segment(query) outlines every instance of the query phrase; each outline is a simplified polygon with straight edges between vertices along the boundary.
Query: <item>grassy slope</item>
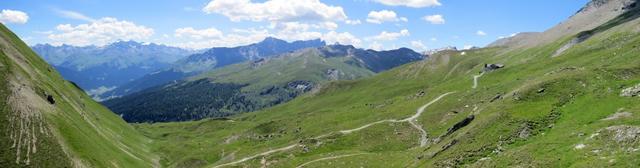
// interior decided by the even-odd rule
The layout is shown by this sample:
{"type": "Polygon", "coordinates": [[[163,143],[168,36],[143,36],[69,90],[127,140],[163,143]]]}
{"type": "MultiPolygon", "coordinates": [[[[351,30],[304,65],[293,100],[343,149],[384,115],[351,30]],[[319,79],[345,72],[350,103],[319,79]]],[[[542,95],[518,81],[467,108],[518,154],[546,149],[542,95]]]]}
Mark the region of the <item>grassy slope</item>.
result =
{"type": "Polygon", "coordinates": [[[335,57],[325,58],[318,53],[313,51],[309,52],[297,52],[275,58],[270,59],[263,65],[253,69],[251,63],[244,63],[232,65],[197,76],[191,78],[190,80],[196,80],[205,78],[209,78],[216,82],[223,83],[229,83],[252,84],[244,90],[250,90],[263,89],[267,87],[284,85],[289,82],[297,80],[303,80],[323,83],[327,81],[326,72],[329,69],[337,69],[344,73],[339,79],[355,79],[374,75],[375,73],[363,67],[348,65],[345,61],[354,59],[347,57],[335,57]]]}
{"type": "MultiPolygon", "coordinates": [[[[45,125],[45,131],[34,131],[36,136],[37,148],[29,157],[25,155],[24,148],[20,160],[16,162],[16,150],[22,147],[6,148],[13,142],[8,137],[2,136],[2,160],[0,167],[21,167],[25,165],[28,157],[30,164],[45,167],[85,166],[92,167],[149,167],[153,162],[155,156],[150,153],[147,146],[150,140],[140,134],[120,118],[99,104],[95,102],[83,92],[70,83],[66,81],[6,27],[0,25],[0,38],[8,42],[9,46],[2,46],[2,53],[1,57],[2,63],[2,94],[3,99],[9,97],[10,92],[9,81],[18,77],[23,77],[19,82],[33,90],[44,100],[43,92],[51,94],[56,101],[55,105],[42,106],[35,102],[27,102],[37,113],[44,116],[44,121],[40,121],[33,118],[9,118],[18,112],[12,110],[11,105],[2,102],[2,121],[0,125],[5,136],[18,128],[11,128],[12,124],[23,122],[40,123],[45,125]],[[18,66],[17,61],[24,61],[26,66],[18,66]],[[7,54],[11,54],[15,59],[11,59],[7,54]]],[[[39,127],[30,126],[35,130],[39,127]]]]}
{"type": "MultiPolygon", "coordinates": [[[[17,153],[18,149],[14,146],[15,142],[12,137],[13,131],[10,121],[13,119],[12,110],[8,105],[8,100],[7,98],[11,93],[8,87],[9,83],[4,81],[0,83],[0,103],[0,130],[2,130],[0,133],[0,149],[0,167],[18,167],[22,164],[26,164],[26,160],[17,158],[17,153]]],[[[45,148],[41,148],[39,153],[34,153],[30,158],[29,162],[33,163],[37,163],[42,166],[51,167],[62,167],[71,165],[70,161],[65,155],[60,147],[55,145],[50,145],[56,143],[54,138],[45,136],[41,133],[35,134],[40,140],[36,142],[36,145],[45,148]]],[[[9,64],[9,59],[4,52],[0,52],[0,79],[7,80],[13,66],[9,64]]],[[[24,151],[24,148],[20,149],[24,151]]]]}
{"type": "MultiPolygon", "coordinates": [[[[157,140],[153,148],[162,155],[161,164],[169,166],[200,166],[221,164],[269,150],[301,142],[310,148],[306,153],[300,147],[266,156],[264,161],[274,166],[291,167],[326,156],[357,153],[366,154],[309,164],[319,167],[348,165],[353,168],[361,165],[366,167],[445,166],[505,166],[528,165],[539,167],[557,166],[561,167],[594,165],[624,167],[640,163],[638,152],[626,153],[619,148],[604,148],[605,140],[586,140],[585,136],[612,125],[639,125],[640,105],[637,98],[627,98],[619,97],[620,90],[640,82],[638,19],[602,32],[579,44],[557,57],[551,58],[553,53],[572,38],[567,37],[550,44],[524,50],[511,50],[504,48],[490,48],[467,51],[464,56],[457,52],[440,53],[429,60],[411,64],[362,80],[331,83],[319,93],[301,97],[285,104],[254,113],[240,115],[229,121],[208,120],[193,122],[136,125],[145,135],[157,140]],[[401,119],[412,115],[418,107],[448,91],[458,91],[428,108],[418,121],[433,138],[443,135],[448,129],[471,113],[476,113],[475,120],[469,125],[425,148],[418,147],[418,132],[406,123],[376,125],[353,134],[343,135],[337,134],[317,139],[313,137],[340,130],[355,128],[373,122],[386,119],[401,119]],[[506,63],[506,68],[481,76],[478,89],[472,89],[472,75],[476,75],[484,63],[506,63]],[[600,120],[614,113],[621,107],[632,113],[632,117],[608,121],[600,120]],[[517,136],[526,127],[532,135],[523,139],[517,136]],[[502,94],[504,98],[493,102],[488,101],[498,94],[502,94]],[[588,146],[584,149],[573,149],[580,142],[588,146]],[[425,97],[414,97],[421,90],[427,91],[425,97]],[[441,149],[454,140],[458,142],[446,150],[441,149]],[[609,152],[593,153],[594,149],[601,149],[609,152]],[[540,88],[546,89],[541,93],[537,93],[540,88]]],[[[257,166],[261,163],[262,156],[240,164],[257,166]]]]}

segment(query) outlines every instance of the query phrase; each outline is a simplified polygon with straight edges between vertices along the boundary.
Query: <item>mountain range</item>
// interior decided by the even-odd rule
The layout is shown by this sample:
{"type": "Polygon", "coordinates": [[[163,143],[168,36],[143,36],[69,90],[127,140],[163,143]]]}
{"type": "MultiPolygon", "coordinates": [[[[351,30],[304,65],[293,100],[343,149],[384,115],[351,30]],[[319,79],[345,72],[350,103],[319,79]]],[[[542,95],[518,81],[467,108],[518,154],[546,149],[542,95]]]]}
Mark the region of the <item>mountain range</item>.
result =
{"type": "Polygon", "coordinates": [[[108,90],[112,89],[148,74],[168,67],[176,61],[196,52],[195,51],[151,43],[145,44],[133,41],[120,41],[104,46],[88,46],[82,47],[66,45],[54,46],[47,44],[39,44],[31,47],[34,51],[40,55],[67,79],[72,81],[93,95],[97,95],[108,90]]]}
{"type": "Polygon", "coordinates": [[[424,56],[410,49],[404,48],[387,51],[379,51],[358,49],[352,46],[342,45],[331,45],[315,48],[308,48],[267,58],[231,65],[203,73],[187,80],[156,87],[126,96],[105,101],[105,105],[129,122],[159,122],[192,120],[215,117],[224,117],[244,112],[254,111],[286,102],[300,95],[310,91],[319,89],[329,81],[344,80],[352,80],[371,76],[377,73],[411,62],[422,60],[424,56]]]}
{"type": "Polygon", "coordinates": [[[210,70],[246,61],[273,57],[280,54],[294,51],[303,48],[324,46],[325,42],[319,40],[297,41],[291,42],[269,37],[257,43],[244,46],[232,47],[220,47],[212,48],[202,53],[194,54],[179,60],[174,63],[169,67],[152,73],[147,74],[142,77],[122,85],[110,91],[98,95],[103,98],[107,98],[120,97],[152,87],[168,83],[172,81],[178,80],[210,70]]]}

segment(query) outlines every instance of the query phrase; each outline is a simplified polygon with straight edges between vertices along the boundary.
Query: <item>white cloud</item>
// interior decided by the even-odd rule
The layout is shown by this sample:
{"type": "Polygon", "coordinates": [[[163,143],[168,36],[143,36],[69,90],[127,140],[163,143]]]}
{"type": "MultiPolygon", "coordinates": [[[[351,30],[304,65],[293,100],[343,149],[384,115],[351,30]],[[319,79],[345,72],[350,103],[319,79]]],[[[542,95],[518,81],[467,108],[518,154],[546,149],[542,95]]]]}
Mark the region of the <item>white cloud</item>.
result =
{"type": "Polygon", "coordinates": [[[315,32],[312,31],[308,32],[291,33],[283,32],[279,32],[274,36],[280,39],[287,40],[287,41],[306,40],[321,39],[323,36],[323,34],[319,32],[315,32]]]}
{"type": "Polygon", "coordinates": [[[330,6],[323,3],[318,0],[297,0],[293,1],[287,0],[268,0],[264,2],[259,2],[255,3],[248,0],[211,0],[203,9],[204,12],[209,13],[218,13],[223,15],[234,21],[250,20],[251,21],[289,22],[298,21],[318,21],[322,22],[329,21],[343,21],[347,19],[347,17],[342,7],[336,6],[330,6]]]}
{"type": "Polygon", "coordinates": [[[416,50],[424,51],[428,49],[427,48],[422,41],[418,40],[419,41],[411,41],[411,46],[416,50]]]}
{"type": "Polygon", "coordinates": [[[279,31],[291,32],[294,31],[307,31],[310,29],[317,29],[334,30],[338,28],[338,24],[337,24],[333,22],[324,22],[315,24],[311,24],[298,22],[285,22],[281,23],[271,23],[270,27],[268,28],[273,29],[279,31]]]}
{"type": "Polygon", "coordinates": [[[281,39],[290,41],[299,40],[304,40],[321,39],[325,41],[330,44],[337,43],[348,45],[360,46],[361,40],[356,37],[348,32],[338,33],[333,30],[337,28],[337,24],[330,22],[326,22],[323,24],[307,24],[295,22],[286,22],[288,23],[277,24],[272,29],[276,31],[274,36],[281,39]],[[322,33],[317,31],[313,31],[312,29],[325,29],[332,30],[326,33],[322,33]]]}
{"type": "Polygon", "coordinates": [[[322,33],[315,31],[311,31],[311,29],[323,29],[334,30],[337,28],[337,24],[330,22],[326,22],[322,24],[310,24],[295,22],[287,22],[283,23],[274,23],[269,27],[276,32],[275,37],[285,40],[301,40],[320,39],[323,35],[322,33]]]}
{"type": "Polygon", "coordinates": [[[438,6],[443,5],[437,0],[374,0],[376,1],[383,4],[393,6],[405,6],[409,7],[418,8],[427,7],[438,6]]]}
{"type": "Polygon", "coordinates": [[[398,39],[400,37],[409,36],[410,34],[408,30],[406,29],[404,29],[399,32],[388,32],[384,31],[382,32],[378,35],[371,37],[367,38],[371,40],[384,41],[390,41],[398,39]]]}
{"type": "Polygon", "coordinates": [[[338,33],[334,31],[331,31],[323,35],[322,39],[329,44],[337,43],[345,45],[349,45],[360,46],[361,42],[362,41],[350,33],[348,32],[338,33]]]}
{"type": "Polygon", "coordinates": [[[191,27],[187,27],[183,28],[179,28],[175,30],[175,37],[189,37],[198,40],[207,38],[211,38],[222,37],[223,33],[222,32],[215,28],[211,28],[199,30],[197,30],[191,27]]]}
{"type": "Polygon", "coordinates": [[[83,14],[75,11],[64,10],[60,9],[54,9],[55,12],[64,17],[72,19],[81,20],[90,22],[94,22],[96,20],[83,14]]]}
{"type": "Polygon", "coordinates": [[[106,17],[87,24],[82,24],[75,26],[68,24],[63,24],[56,26],[56,31],[48,35],[48,37],[54,45],[67,44],[80,46],[93,45],[97,45],[99,46],[107,44],[117,40],[142,40],[147,39],[154,34],[154,30],[144,26],[140,26],[128,21],[121,21],[115,18],[106,17]]]}
{"type": "Polygon", "coordinates": [[[375,50],[379,51],[384,50],[384,49],[383,45],[376,41],[375,41],[369,45],[369,48],[375,50]]]}
{"type": "Polygon", "coordinates": [[[323,22],[315,24],[296,22],[283,22],[281,23],[271,23],[271,25],[257,29],[253,28],[249,29],[232,29],[230,34],[224,33],[214,28],[204,29],[200,30],[189,27],[181,28],[176,30],[175,37],[179,37],[177,42],[171,45],[187,48],[201,49],[215,47],[230,47],[255,43],[261,41],[267,37],[273,37],[287,41],[306,40],[321,39],[330,44],[335,43],[350,45],[359,46],[361,42],[357,37],[348,32],[339,33],[333,30],[339,26],[333,22],[323,22]],[[323,33],[319,30],[330,30],[329,32],[323,33]]]}
{"type": "Polygon", "coordinates": [[[430,16],[425,16],[422,18],[426,21],[431,23],[432,24],[444,24],[445,22],[445,20],[443,16],[441,15],[428,15],[430,16]]]}
{"type": "Polygon", "coordinates": [[[361,24],[361,21],[359,20],[346,20],[345,23],[351,25],[357,25],[361,24]]]}
{"type": "Polygon", "coordinates": [[[338,24],[337,24],[334,22],[324,22],[320,24],[315,24],[318,26],[315,28],[319,28],[329,30],[334,30],[338,28],[338,24]]]}
{"type": "Polygon", "coordinates": [[[317,32],[310,29],[319,29],[318,25],[313,25],[305,24],[294,22],[289,22],[284,24],[279,24],[282,26],[276,26],[275,30],[277,31],[275,37],[285,40],[291,41],[298,40],[304,40],[321,39],[325,41],[330,44],[336,43],[336,42],[341,44],[359,46],[362,41],[356,37],[348,32],[339,33],[332,30],[326,33],[317,32]]]}
{"type": "Polygon", "coordinates": [[[386,10],[382,10],[380,11],[371,11],[368,15],[367,19],[366,20],[367,22],[376,24],[380,24],[384,22],[393,22],[402,21],[406,22],[409,20],[408,19],[404,17],[400,17],[400,19],[394,11],[386,10]]]}
{"type": "Polygon", "coordinates": [[[349,45],[360,46],[361,40],[355,36],[348,32],[339,33],[334,31],[330,31],[326,33],[316,32],[307,30],[313,27],[312,25],[289,22],[288,24],[276,25],[281,27],[273,28],[273,30],[280,30],[272,34],[266,29],[233,29],[230,34],[226,34],[213,28],[199,30],[188,27],[176,30],[176,35],[178,42],[169,45],[171,45],[185,48],[200,49],[215,47],[231,47],[250,44],[259,42],[268,37],[273,37],[289,41],[321,39],[330,44],[337,43],[345,45],[349,45]]]}
{"type": "MultiPolygon", "coordinates": [[[[229,34],[226,34],[220,31],[217,33],[211,33],[216,28],[209,28],[200,30],[194,29],[193,32],[211,32],[209,33],[199,33],[202,34],[212,34],[208,36],[187,36],[183,35],[179,38],[177,38],[175,43],[169,45],[185,48],[198,49],[202,49],[216,47],[232,47],[254,43],[261,41],[267,37],[272,36],[267,30],[245,29],[233,29],[233,33],[229,34]]],[[[176,34],[180,29],[188,31],[189,27],[185,28],[180,28],[176,30],[176,34]]]]}
{"type": "Polygon", "coordinates": [[[269,27],[272,29],[289,32],[296,31],[306,31],[313,27],[312,25],[304,23],[296,22],[287,22],[283,23],[271,23],[273,24],[269,27]]]}
{"type": "Polygon", "coordinates": [[[28,21],[29,17],[25,12],[14,10],[7,9],[3,9],[0,13],[0,22],[4,24],[13,23],[20,24],[24,24],[28,21]]]}
{"type": "Polygon", "coordinates": [[[434,37],[429,40],[433,41],[438,41],[438,39],[434,37]]]}
{"type": "Polygon", "coordinates": [[[479,30],[476,32],[476,35],[482,36],[486,36],[488,34],[483,31],[479,30]]]}

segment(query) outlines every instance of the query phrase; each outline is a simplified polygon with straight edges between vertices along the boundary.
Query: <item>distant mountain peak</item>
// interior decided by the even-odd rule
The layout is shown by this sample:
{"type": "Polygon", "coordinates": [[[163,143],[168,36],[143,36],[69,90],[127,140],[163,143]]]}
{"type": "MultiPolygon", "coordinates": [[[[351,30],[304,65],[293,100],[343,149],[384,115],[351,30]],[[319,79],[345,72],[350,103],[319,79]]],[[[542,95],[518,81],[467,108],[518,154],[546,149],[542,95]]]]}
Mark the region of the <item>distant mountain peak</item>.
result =
{"type": "Polygon", "coordinates": [[[269,36],[270,37],[267,37],[263,40],[260,42],[258,43],[261,44],[267,44],[282,43],[287,43],[287,41],[283,40],[273,37],[269,36]]]}
{"type": "Polygon", "coordinates": [[[324,45],[326,45],[326,43],[320,39],[301,40],[298,40],[290,42],[274,37],[271,36],[267,37],[263,40],[255,44],[278,44],[295,43],[321,43],[324,45]]]}
{"type": "Polygon", "coordinates": [[[141,46],[144,44],[135,41],[133,40],[123,41],[125,40],[120,40],[115,42],[114,42],[108,45],[108,47],[128,47],[141,46]]]}
{"type": "Polygon", "coordinates": [[[399,48],[394,50],[403,51],[412,51],[414,50],[404,47],[399,48]]]}
{"type": "Polygon", "coordinates": [[[337,44],[334,44],[330,45],[323,46],[326,48],[345,48],[354,49],[356,48],[352,45],[347,45],[337,44]]]}

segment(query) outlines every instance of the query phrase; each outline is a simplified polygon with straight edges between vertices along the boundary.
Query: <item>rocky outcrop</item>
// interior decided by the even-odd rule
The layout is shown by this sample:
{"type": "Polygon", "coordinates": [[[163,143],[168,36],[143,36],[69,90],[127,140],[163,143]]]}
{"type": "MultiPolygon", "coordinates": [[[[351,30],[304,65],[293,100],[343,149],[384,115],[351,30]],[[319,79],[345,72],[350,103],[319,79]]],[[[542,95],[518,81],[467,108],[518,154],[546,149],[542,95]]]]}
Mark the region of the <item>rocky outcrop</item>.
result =
{"type": "Polygon", "coordinates": [[[624,111],[621,111],[617,112],[611,115],[606,118],[602,119],[604,121],[615,120],[625,118],[631,117],[632,115],[632,113],[624,111]]]}
{"type": "Polygon", "coordinates": [[[532,134],[532,129],[530,125],[526,124],[524,124],[522,130],[521,128],[519,132],[518,133],[518,138],[525,139],[529,138],[532,134]]]}
{"type": "Polygon", "coordinates": [[[255,60],[251,62],[251,68],[255,68],[254,69],[259,67],[265,64],[266,62],[267,64],[267,59],[263,58],[262,58],[255,60]]]}
{"type": "Polygon", "coordinates": [[[504,68],[504,65],[502,64],[485,64],[484,67],[483,72],[488,72],[496,70],[502,68],[504,68]]]}
{"type": "Polygon", "coordinates": [[[634,86],[633,87],[627,88],[621,91],[621,92],[620,96],[627,97],[635,97],[640,95],[640,84],[634,86]]]}
{"type": "Polygon", "coordinates": [[[328,69],[326,73],[327,79],[331,81],[339,80],[340,74],[341,73],[340,70],[334,69],[328,69]]]}
{"type": "Polygon", "coordinates": [[[55,104],[55,101],[52,95],[47,95],[46,98],[47,96],[47,101],[51,104],[53,104],[51,105],[55,104]]]}
{"type": "Polygon", "coordinates": [[[636,126],[618,125],[620,126],[611,126],[606,128],[606,130],[611,136],[611,140],[612,140],[618,143],[639,143],[640,141],[640,127],[636,126]]]}
{"type": "Polygon", "coordinates": [[[313,83],[309,81],[292,81],[294,82],[289,82],[287,85],[288,88],[299,90],[305,92],[310,91],[313,87],[313,83]]]}
{"type": "Polygon", "coordinates": [[[447,130],[447,133],[443,136],[447,136],[460,129],[470,124],[475,118],[475,116],[474,115],[470,115],[461,121],[457,123],[447,130]]]}
{"type": "Polygon", "coordinates": [[[503,98],[501,93],[497,94],[488,102],[494,102],[503,98]]]}

